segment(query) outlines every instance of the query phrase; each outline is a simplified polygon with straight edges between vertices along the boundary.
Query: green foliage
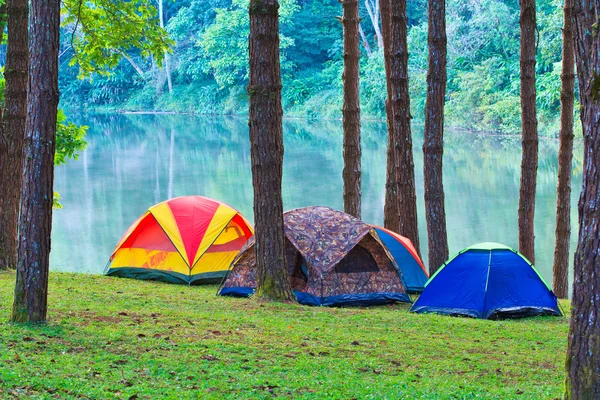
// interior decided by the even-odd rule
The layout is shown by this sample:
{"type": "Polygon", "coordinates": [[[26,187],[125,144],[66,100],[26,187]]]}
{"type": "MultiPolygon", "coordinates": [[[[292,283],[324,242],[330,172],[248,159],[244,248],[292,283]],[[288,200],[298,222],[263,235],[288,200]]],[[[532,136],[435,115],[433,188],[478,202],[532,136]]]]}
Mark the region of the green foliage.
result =
{"type": "MultiPolygon", "coordinates": [[[[234,0],[229,8],[216,9],[215,21],[205,31],[199,40],[199,44],[207,61],[204,72],[211,74],[221,88],[228,87],[238,84],[242,84],[248,80],[248,50],[249,20],[248,9],[250,0],[234,0]]],[[[291,18],[298,9],[297,0],[282,0],[280,6],[280,24],[284,26],[290,23],[291,18]]],[[[295,44],[292,38],[280,34],[281,62],[282,74],[286,73],[293,65],[286,56],[285,50],[295,44]]]]}
{"type": "Polygon", "coordinates": [[[61,197],[59,193],[58,192],[54,192],[53,197],[53,203],[52,208],[56,210],[64,208],[60,202],[61,197]]]}
{"type": "MultiPolygon", "coordinates": [[[[143,80],[127,61],[114,57],[106,66],[114,67],[110,78],[93,74],[91,83],[78,81],[72,71],[61,69],[61,89],[65,106],[110,107],[131,110],[154,110],[225,114],[242,114],[247,112],[247,97],[245,93],[248,71],[248,0],[183,0],[167,4],[166,29],[172,41],[171,69],[175,90],[173,96],[164,91],[164,73],[158,70],[164,45],[156,36],[148,38],[154,45],[136,43],[142,50],[134,61],[145,70],[143,80]],[[155,63],[150,63],[143,55],[154,54],[155,63]]],[[[519,75],[519,3],[515,0],[447,0],[448,59],[447,124],[463,128],[514,134],[520,132],[519,75]]],[[[338,0],[282,0],[280,26],[284,110],[288,115],[311,118],[341,118],[343,57],[342,50],[342,26],[336,18],[342,11],[338,0]]],[[[539,34],[537,62],[538,116],[541,132],[556,135],[559,110],[562,9],[562,0],[538,0],[537,11],[539,34]]],[[[427,56],[427,1],[416,0],[408,3],[409,30],[408,34],[411,113],[416,121],[423,120],[426,96],[427,56]]],[[[386,89],[382,50],[378,48],[374,30],[364,4],[360,2],[361,24],[371,50],[371,56],[363,50],[361,62],[361,108],[364,118],[385,118],[386,89]]],[[[157,32],[153,6],[147,5],[146,22],[157,32]]],[[[68,0],[67,4],[76,4],[76,0],[68,0]]],[[[142,4],[149,0],[134,0],[142,4]]],[[[93,61],[98,56],[91,51],[93,61]]],[[[124,7],[131,8],[131,0],[124,7]]]]}
{"type": "Polygon", "coordinates": [[[168,38],[165,31],[159,27],[157,12],[152,0],[128,0],[124,1],[102,0],[83,1],[79,0],[64,0],[62,4],[64,12],[62,22],[63,32],[69,39],[74,53],[69,65],[77,65],[79,69],[78,78],[85,77],[92,73],[108,74],[108,70],[116,67],[121,59],[127,51],[134,49],[144,58],[153,57],[159,64],[172,43],[168,38]]]}
{"type": "MultiPolygon", "coordinates": [[[[0,307],[0,398],[101,398],[260,399],[264,398],[337,399],[359,398],[404,399],[551,399],[562,396],[569,319],[546,317],[521,320],[493,321],[407,313],[407,305],[363,308],[306,307],[295,304],[260,303],[252,299],[235,299],[215,296],[215,286],[182,286],[90,275],[50,272],[49,287],[52,297],[48,324],[42,326],[12,325],[7,323],[9,307],[0,307]]],[[[14,273],[0,273],[0,304],[11,304],[14,287],[14,273]]],[[[569,303],[564,301],[565,313],[569,315],[569,303]]]]}
{"type": "Polygon", "coordinates": [[[84,138],[88,127],[86,126],[80,126],[68,121],[66,116],[62,110],[58,110],[57,123],[56,150],[54,161],[55,165],[61,165],[66,163],[68,159],[77,159],[80,152],[86,148],[87,144],[84,138]]]}
{"type": "MultiPolygon", "coordinates": [[[[54,161],[55,167],[66,163],[68,159],[77,159],[81,151],[85,150],[87,143],[84,138],[88,127],[86,126],[79,126],[71,122],[67,121],[67,118],[63,111],[58,109],[57,121],[56,144],[54,161]]],[[[53,209],[62,209],[60,202],[61,195],[57,192],[54,192],[53,203],[53,209]]]]}
{"type": "MultiPolygon", "coordinates": [[[[57,166],[65,164],[68,159],[77,159],[80,152],[86,148],[87,143],[84,139],[88,126],[79,126],[68,120],[63,110],[59,109],[57,116],[57,125],[56,140],[54,164],[57,166]]],[[[4,97],[5,79],[3,73],[0,79],[0,107],[4,108],[4,97]]]]}

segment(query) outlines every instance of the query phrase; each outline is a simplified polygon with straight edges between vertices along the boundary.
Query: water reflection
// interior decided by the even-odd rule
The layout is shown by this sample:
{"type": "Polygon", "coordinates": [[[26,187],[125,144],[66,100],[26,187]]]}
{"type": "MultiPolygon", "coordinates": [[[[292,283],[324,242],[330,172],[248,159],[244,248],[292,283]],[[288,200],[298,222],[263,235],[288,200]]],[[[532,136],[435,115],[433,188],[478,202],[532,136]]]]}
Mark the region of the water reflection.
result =
{"type": "MultiPolygon", "coordinates": [[[[111,115],[107,116],[82,116],[78,122],[89,125],[89,147],[80,158],[56,169],[56,190],[60,192],[64,209],[55,212],[51,264],[53,270],[100,273],[117,241],[130,224],[151,205],[174,196],[200,194],[227,202],[253,220],[251,176],[247,121],[243,118],[152,115],[111,115]]],[[[480,135],[454,131],[446,133],[444,167],[449,246],[451,253],[480,241],[497,241],[517,248],[517,214],[520,167],[520,137],[480,135]]],[[[285,209],[313,205],[324,205],[342,209],[342,148],[341,125],[339,121],[316,121],[288,120],[284,123],[285,149],[283,196],[285,209]]],[[[540,143],[536,220],[536,241],[537,267],[550,283],[553,252],[558,141],[544,138],[540,143]]],[[[366,121],[363,125],[363,219],[368,222],[382,224],[387,143],[385,124],[366,121]]],[[[423,198],[423,167],[421,127],[416,126],[414,143],[420,232],[423,245],[427,244],[423,198]]],[[[573,234],[572,251],[575,247],[577,228],[576,204],[581,185],[582,143],[576,142],[575,147],[572,207],[573,234]]],[[[427,256],[425,245],[422,252],[427,256]]]]}

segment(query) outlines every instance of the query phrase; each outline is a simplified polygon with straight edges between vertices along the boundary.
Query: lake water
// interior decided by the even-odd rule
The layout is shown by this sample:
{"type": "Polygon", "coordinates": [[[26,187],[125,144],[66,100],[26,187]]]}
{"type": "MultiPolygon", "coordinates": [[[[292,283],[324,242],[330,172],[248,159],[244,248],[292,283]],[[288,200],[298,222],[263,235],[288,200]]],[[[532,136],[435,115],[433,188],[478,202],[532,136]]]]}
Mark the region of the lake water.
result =
{"type": "MultiPolygon", "coordinates": [[[[55,211],[52,237],[51,270],[101,273],[116,243],[131,223],[152,205],[172,197],[186,195],[202,195],[226,202],[253,220],[251,172],[247,121],[243,118],[157,115],[80,116],[75,122],[89,125],[87,150],[76,160],[56,169],[55,189],[62,197],[63,209],[55,211]]],[[[444,175],[448,239],[451,254],[478,242],[495,241],[517,248],[517,214],[521,154],[519,137],[496,136],[450,131],[445,136],[444,175]]],[[[285,152],[283,186],[284,209],[313,205],[323,205],[342,210],[342,133],[340,121],[285,120],[284,125],[285,152]]],[[[546,280],[551,284],[554,238],[558,140],[542,138],[540,146],[536,211],[536,265],[546,280]]],[[[363,122],[363,221],[382,225],[383,217],[387,135],[385,124],[378,122],[363,122]]],[[[423,256],[427,258],[423,183],[422,128],[413,127],[419,222],[423,256]]],[[[581,187],[582,144],[579,140],[575,145],[572,205],[572,254],[577,240],[577,201],[581,187]]]]}

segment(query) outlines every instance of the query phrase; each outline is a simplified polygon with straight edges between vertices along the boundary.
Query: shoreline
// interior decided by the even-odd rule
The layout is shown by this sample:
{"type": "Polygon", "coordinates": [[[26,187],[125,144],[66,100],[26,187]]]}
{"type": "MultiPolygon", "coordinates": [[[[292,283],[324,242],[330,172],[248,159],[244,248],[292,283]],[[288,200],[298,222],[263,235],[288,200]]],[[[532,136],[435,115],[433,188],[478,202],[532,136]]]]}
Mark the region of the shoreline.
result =
{"type": "MultiPolygon", "coordinates": [[[[178,111],[162,111],[158,110],[154,111],[148,110],[140,111],[118,110],[87,110],[83,111],[70,109],[64,109],[69,112],[97,115],[174,115],[211,118],[216,117],[223,117],[239,119],[247,118],[247,114],[206,114],[189,111],[190,112],[178,111]]],[[[445,126],[445,130],[467,134],[471,134],[490,137],[520,137],[522,134],[515,134],[490,131],[482,131],[460,127],[450,126],[445,126]]],[[[310,118],[295,116],[288,116],[284,114],[283,121],[304,121],[308,122],[321,121],[337,121],[341,122],[343,118],[328,118],[324,117],[314,118],[310,118]]],[[[386,122],[385,118],[371,117],[361,117],[361,121],[371,123],[377,122],[382,124],[386,122]]],[[[560,138],[556,135],[546,135],[542,132],[538,132],[539,138],[557,140],[560,138]]],[[[412,123],[421,129],[413,129],[413,134],[417,131],[422,129],[424,121],[415,121],[412,123]]],[[[575,140],[581,140],[581,137],[575,137],[575,140]]]]}

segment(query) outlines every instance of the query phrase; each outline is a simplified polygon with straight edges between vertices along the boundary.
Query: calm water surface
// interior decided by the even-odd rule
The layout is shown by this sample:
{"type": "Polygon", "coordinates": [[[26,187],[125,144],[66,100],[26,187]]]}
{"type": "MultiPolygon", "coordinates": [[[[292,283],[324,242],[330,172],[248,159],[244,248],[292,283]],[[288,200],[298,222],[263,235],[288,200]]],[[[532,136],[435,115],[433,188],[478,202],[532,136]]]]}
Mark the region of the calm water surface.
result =
{"type": "MultiPolygon", "coordinates": [[[[253,221],[251,174],[247,122],[243,118],[152,115],[81,116],[77,122],[89,125],[88,148],[79,159],[57,168],[55,188],[61,195],[64,208],[55,212],[51,260],[52,270],[101,273],[117,241],[133,221],[152,205],[172,197],[186,195],[203,195],[227,202],[253,221]]],[[[449,246],[451,254],[477,242],[496,241],[517,248],[517,214],[520,168],[520,138],[447,131],[445,139],[444,178],[449,246]]],[[[312,205],[323,205],[342,210],[342,142],[341,121],[284,121],[285,156],[283,184],[284,209],[312,205]]],[[[536,215],[536,265],[547,281],[551,283],[554,237],[558,141],[544,138],[540,144],[536,215]]],[[[385,124],[365,121],[363,128],[363,221],[382,225],[383,215],[387,138],[385,124]]],[[[422,127],[414,126],[413,132],[420,232],[423,254],[427,258],[423,184],[422,127]]],[[[572,253],[575,248],[577,232],[577,201],[581,186],[582,143],[575,143],[572,207],[572,253]]]]}

